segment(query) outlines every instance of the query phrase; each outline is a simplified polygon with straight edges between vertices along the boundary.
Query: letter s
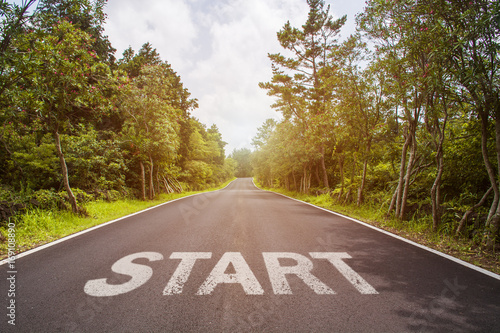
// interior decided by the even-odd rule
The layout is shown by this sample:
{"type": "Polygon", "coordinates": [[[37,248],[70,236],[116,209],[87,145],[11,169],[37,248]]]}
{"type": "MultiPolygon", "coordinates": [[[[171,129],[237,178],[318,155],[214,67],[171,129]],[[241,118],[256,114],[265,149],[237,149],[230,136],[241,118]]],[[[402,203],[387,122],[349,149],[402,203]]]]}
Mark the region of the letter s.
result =
{"type": "Polygon", "coordinates": [[[117,285],[108,284],[106,278],[100,279],[90,280],[85,284],[84,289],[85,293],[91,296],[102,297],[120,295],[131,291],[141,286],[151,278],[153,271],[149,266],[133,263],[132,261],[139,258],[145,258],[151,261],[163,260],[163,256],[159,253],[153,252],[140,252],[123,257],[114,263],[111,268],[112,272],[132,276],[131,280],[123,284],[117,285]]]}

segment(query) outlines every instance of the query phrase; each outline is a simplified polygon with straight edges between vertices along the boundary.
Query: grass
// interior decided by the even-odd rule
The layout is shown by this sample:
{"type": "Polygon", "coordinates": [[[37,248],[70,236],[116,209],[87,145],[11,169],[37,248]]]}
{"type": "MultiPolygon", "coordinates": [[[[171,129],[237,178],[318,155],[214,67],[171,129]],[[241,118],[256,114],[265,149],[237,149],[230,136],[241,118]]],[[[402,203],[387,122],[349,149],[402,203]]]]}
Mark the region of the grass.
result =
{"type": "Polygon", "coordinates": [[[256,183],[259,188],[278,193],[348,216],[372,225],[418,243],[455,257],[500,275],[500,254],[482,249],[475,240],[454,237],[446,233],[432,232],[432,223],[430,218],[412,219],[408,221],[403,221],[387,215],[386,211],[375,205],[366,204],[359,206],[352,204],[343,205],[339,204],[327,194],[317,195],[309,195],[278,188],[264,188],[260,184],[256,183]]]}
{"type": "MultiPolygon", "coordinates": [[[[76,215],[68,211],[35,209],[27,212],[12,219],[11,222],[15,223],[15,237],[16,253],[22,252],[92,227],[166,202],[198,193],[212,191],[220,189],[226,186],[234,178],[219,186],[202,191],[187,192],[168,194],[162,194],[155,199],[150,201],[123,199],[111,202],[103,201],[93,201],[83,205],[89,216],[87,217],[76,215]]],[[[8,251],[8,242],[4,241],[0,243],[0,259],[6,258],[8,251]]],[[[7,238],[8,233],[7,228],[0,228],[0,232],[3,238],[7,238]]]]}

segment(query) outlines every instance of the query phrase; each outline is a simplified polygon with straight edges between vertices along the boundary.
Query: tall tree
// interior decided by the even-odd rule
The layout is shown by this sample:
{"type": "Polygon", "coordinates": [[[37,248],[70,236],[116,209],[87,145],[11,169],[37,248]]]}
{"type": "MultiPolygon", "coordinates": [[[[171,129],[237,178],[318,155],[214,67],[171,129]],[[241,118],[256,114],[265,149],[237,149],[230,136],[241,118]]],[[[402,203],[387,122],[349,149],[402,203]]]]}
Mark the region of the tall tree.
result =
{"type": "Polygon", "coordinates": [[[273,64],[273,78],[271,82],[260,84],[261,88],[269,90],[268,94],[282,98],[276,105],[284,113],[291,112],[298,116],[311,134],[307,134],[313,141],[319,155],[319,161],[322,172],[322,178],[323,186],[329,188],[327,169],[325,163],[325,143],[327,139],[323,136],[325,124],[323,123],[330,99],[324,90],[321,75],[322,69],[327,65],[328,55],[337,45],[336,37],[346,20],[346,16],[336,20],[329,14],[329,6],[325,7],[324,0],[308,0],[309,10],[308,19],[301,29],[293,28],[288,21],[277,34],[278,39],[282,47],[292,53],[294,57],[288,58],[280,54],[268,54],[273,64]]]}
{"type": "Polygon", "coordinates": [[[453,76],[468,93],[465,97],[474,108],[475,114],[479,117],[481,125],[483,161],[487,172],[494,195],[493,201],[490,207],[487,224],[490,228],[486,242],[489,247],[494,246],[496,237],[500,228],[500,188],[498,182],[500,170],[500,55],[498,51],[500,47],[499,37],[500,29],[500,5],[498,1],[478,0],[468,2],[450,2],[442,0],[430,1],[428,11],[434,18],[437,23],[434,27],[436,31],[445,36],[443,47],[437,50],[448,60],[444,64],[453,76]],[[489,156],[488,141],[490,123],[494,123],[496,169],[489,156]]]}
{"type": "Polygon", "coordinates": [[[36,126],[40,126],[42,131],[46,131],[52,134],[60,163],[63,183],[69,197],[73,212],[78,212],[79,208],[69,183],[68,171],[60,136],[61,132],[70,132],[73,126],[84,119],[93,119],[98,118],[111,107],[107,97],[116,79],[112,74],[108,66],[98,61],[90,35],[78,29],[68,21],[62,20],[54,25],[48,30],[36,30],[23,36],[15,41],[17,47],[24,51],[27,75],[19,83],[20,90],[13,97],[13,106],[10,112],[21,119],[29,117],[36,126]]]}
{"type": "Polygon", "coordinates": [[[11,4],[4,0],[0,2],[0,32],[1,30],[0,41],[0,107],[5,108],[11,101],[11,97],[5,94],[8,89],[14,85],[26,75],[26,71],[13,70],[17,67],[23,67],[25,59],[16,47],[13,46],[13,41],[18,37],[23,35],[30,29],[28,26],[36,13],[36,8],[33,14],[29,12],[37,0],[24,0],[21,5],[11,4]]]}
{"type": "Polygon", "coordinates": [[[235,176],[238,177],[248,177],[252,176],[251,156],[252,154],[251,150],[247,148],[243,148],[239,149],[234,149],[230,156],[233,159],[237,162],[237,166],[235,176]]]}
{"type": "Polygon", "coordinates": [[[38,26],[48,29],[59,20],[63,19],[72,23],[77,28],[87,33],[92,37],[91,41],[93,50],[101,60],[108,63],[112,63],[115,61],[114,54],[116,50],[112,47],[108,37],[104,35],[104,25],[106,17],[104,10],[108,0],[40,0],[39,5],[38,26]]]}
{"type": "Polygon", "coordinates": [[[174,83],[175,79],[170,71],[169,65],[164,63],[157,65],[149,65],[142,68],[139,75],[133,79],[124,92],[124,98],[120,107],[125,118],[122,133],[122,139],[131,143],[130,147],[138,157],[138,161],[141,171],[141,187],[142,199],[146,198],[145,165],[149,165],[149,191],[148,196],[151,200],[155,195],[155,177],[161,167],[174,162],[177,156],[177,150],[179,145],[178,128],[179,118],[181,117],[182,111],[174,107],[171,102],[170,89],[174,83]]]}
{"type": "Polygon", "coordinates": [[[387,78],[392,80],[392,99],[395,108],[402,109],[403,133],[404,142],[401,153],[399,179],[389,211],[394,210],[397,217],[404,218],[405,216],[412,178],[422,169],[417,166],[422,160],[419,155],[417,134],[421,118],[425,111],[428,89],[425,83],[431,51],[429,47],[422,48],[424,37],[424,31],[428,31],[425,17],[420,16],[416,10],[417,6],[413,0],[390,2],[369,1],[365,12],[357,18],[360,28],[376,43],[377,53],[381,59],[381,68],[385,71],[387,78]]]}
{"type": "MultiPolygon", "coordinates": [[[[326,89],[330,89],[336,105],[337,119],[341,121],[343,125],[340,131],[351,133],[351,140],[356,142],[355,147],[360,151],[363,165],[361,179],[358,189],[357,205],[362,204],[367,175],[368,165],[371,158],[371,151],[373,143],[389,111],[384,99],[385,80],[384,75],[378,70],[376,60],[363,70],[359,64],[367,60],[368,51],[365,43],[361,42],[360,37],[356,35],[349,38],[336,50],[330,54],[332,61],[324,72],[326,85],[326,89]]],[[[357,159],[353,159],[355,164],[357,159]]]]}

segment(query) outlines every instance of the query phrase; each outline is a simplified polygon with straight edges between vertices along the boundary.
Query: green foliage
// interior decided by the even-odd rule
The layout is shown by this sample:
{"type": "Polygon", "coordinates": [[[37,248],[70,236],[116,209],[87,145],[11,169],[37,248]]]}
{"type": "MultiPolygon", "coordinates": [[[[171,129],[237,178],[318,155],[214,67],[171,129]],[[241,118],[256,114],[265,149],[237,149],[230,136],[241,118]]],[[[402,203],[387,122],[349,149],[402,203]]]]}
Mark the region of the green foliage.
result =
{"type": "MultiPolygon", "coordinates": [[[[51,205],[65,195],[49,191],[42,190],[36,193],[37,198],[48,206],[54,207],[50,209],[32,209],[24,214],[13,217],[16,227],[16,242],[17,248],[21,251],[27,250],[48,242],[58,239],[77,232],[118,218],[169,201],[197,193],[195,192],[186,192],[180,193],[162,194],[154,200],[148,201],[125,199],[121,199],[111,202],[104,200],[92,200],[88,196],[82,199],[84,208],[88,216],[80,216],[73,214],[66,210],[61,210],[51,205]]],[[[7,241],[0,244],[0,258],[6,257],[8,248],[7,241]]],[[[217,190],[227,185],[233,178],[220,185],[208,190],[217,190]]],[[[7,227],[0,227],[0,236],[7,236],[7,227]]],[[[80,196],[82,192],[77,191],[77,195],[80,196]]]]}
{"type": "Polygon", "coordinates": [[[115,50],[111,45],[107,37],[103,35],[104,31],[104,25],[106,16],[104,10],[107,0],[41,0],[38,5],[39,15],[39,25],[44,28],[48,28],[56,22],[63,18],[71,22],[77,28],[89,34],[93,38],[92,46],[99,58],[110,62],[114,61],[114,55],[115,50]]]}
{"type": "Polygon", "coordinates": [[[152,199],[163,192],[180,192],[189,188],[204,188],[231,179],[235,171],[235,161],[225,158],[225,144],[215,124],[208,129],[190,114],[198,105],[169,64],[162,60],[150,43],[145,43],[137,53],[130,48],[124,52],[123,58],[115,62],[114,50],[104,34],[106,0],[42,0],[31,14],[29,9],[36,1],[25,1],[21,6],[0,1],[1,24],[0,60],[0,184],[7,201],[26,203],[33,199],[41,209],[67,209],[69,203],[74,213],[91,199],[113,200],[134,195],[152,199]],[[10,190],[13,195],[5,195],[10,190]]]}
{"type": "Polygon", "coordinates": [[[117,141],[113,139],[113,133],[98,132],[94,129],[81,125],[76,135],[72,136],[61,136],[62,144],[66,152],[66,158],[68,166],[71,171],[70,180],[75,187],[88,192],[93,192],[97,193],[101,192],[116,191],[126,194],[125,181],[125,175],[128,170],[123,150],[119,146],[117,141]]]}
{"type": "Polygon", "coordinates": [[[333,38],[344,21],[331,19],[323,1],[308,1],[310,9],[308,19],[301,29],[292,27],[289,22],[277,33],[278,41],[291,57],[271,53],[273,75],[271,81],[259,85],[276,98],[275,108],[283,115],[279,122],[266,121],[254,139],[255,150],[252,161],[256,178],[261,184],[304,193],[327,193],[339,205],[375,206],[418,231],[430,228],[439,233],[454,234],[464,213],[471,209],[474,220],[464,221],[466,227],[488,235],[482,243],[491,248],[500,230],[500,225],[493,216],[500,214],[499,166],[500,148],[498,81],[498,3],[489,1],[449,2],[440,0],[423,2],[367,0],[365,11],[357,16],[358,32],[339,45],[333,38]],[[367,41],[374,47],[368,48],[367,41]]]}
{"type": "Polygon", "coordinates": [[[234,149],[230,156],[236,163],[236,168],[235,177],[252,177],[252,167],[251,163],[252,153],[250,149],[246,148],[240,149],[234,149]]]}

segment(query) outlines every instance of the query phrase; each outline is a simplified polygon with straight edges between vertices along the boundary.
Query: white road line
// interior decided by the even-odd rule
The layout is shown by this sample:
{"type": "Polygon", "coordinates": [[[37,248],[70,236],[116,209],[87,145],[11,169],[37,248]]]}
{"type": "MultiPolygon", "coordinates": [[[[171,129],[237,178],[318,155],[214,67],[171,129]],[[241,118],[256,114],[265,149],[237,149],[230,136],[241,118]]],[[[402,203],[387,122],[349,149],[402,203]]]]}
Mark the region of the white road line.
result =
{"type": "Polygon", "coordinates": [[[273,193],[298,202],[311,206],[329,213],[334,215],[339,216],[370,228],[405,242],[440,256],[462,265],[496,279],[500,281],[500,275],[494,273],[482,268],[469,263],[462,260],[441,252],[418,243],[412,241],[379,228],[364,222],[358,220],[333,211],[317,206],[313,204],[290,197],[280,193],[259,189],[252,180],[253,185],[258,189],[266,192],[273,193]]]}
{"type": "MultiPolygon", "coordinates": [[[[237,179],[235,179],[229,183],[223,188],[218,190],[193,194],[185,197],[180,198],[165,202],[138,212],[133,213],[111,221],[106,222],[67,236],[52,242],[48,243],[27,251],[17,254],[15,257],[16,260],[36,252],[43,250],[47,248],[68,240],[102,227],[114,223],[121,221],[128,218],[145,212],[180,200],[199,195],[203,194],[212,193],[223,190],[229,186],[229,185],[237,179]]],[[[9,257],[0,261],[0,266],[9,263],[9,257]]]]}

